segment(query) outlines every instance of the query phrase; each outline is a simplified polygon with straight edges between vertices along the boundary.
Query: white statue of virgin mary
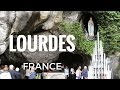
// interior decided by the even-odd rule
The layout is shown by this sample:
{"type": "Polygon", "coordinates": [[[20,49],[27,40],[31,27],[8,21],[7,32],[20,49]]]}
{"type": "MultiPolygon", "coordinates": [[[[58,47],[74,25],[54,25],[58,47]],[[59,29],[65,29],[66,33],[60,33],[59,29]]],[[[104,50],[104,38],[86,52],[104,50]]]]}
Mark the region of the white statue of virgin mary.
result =
{"type": "Polygon", "coordinates": [[[90,19],[88,22],[88,35],[91,37],[95,36],[94,35],[94,24],[91,16],[90,19]]]}

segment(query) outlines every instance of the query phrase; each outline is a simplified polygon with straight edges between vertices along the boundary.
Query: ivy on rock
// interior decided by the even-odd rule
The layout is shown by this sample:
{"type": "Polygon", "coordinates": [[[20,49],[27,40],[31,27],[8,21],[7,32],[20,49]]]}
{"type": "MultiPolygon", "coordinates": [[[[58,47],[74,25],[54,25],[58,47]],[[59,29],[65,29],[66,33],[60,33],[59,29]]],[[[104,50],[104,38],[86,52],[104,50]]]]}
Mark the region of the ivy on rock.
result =
{"type": "Polygon", "coordinates": [[[76,48],[82,52],[80,53],[84,53],[90,55],[91,55],[93,51],[94,43],[93,41],[88,41],[86,38],[82,28],[79,22],[73,22],[71,23],[63,21],[63,23],[62,21],[60,25],[59,26],[59,30],[67,34],[71,34],[75,36],[75,40],[76,48]]]}

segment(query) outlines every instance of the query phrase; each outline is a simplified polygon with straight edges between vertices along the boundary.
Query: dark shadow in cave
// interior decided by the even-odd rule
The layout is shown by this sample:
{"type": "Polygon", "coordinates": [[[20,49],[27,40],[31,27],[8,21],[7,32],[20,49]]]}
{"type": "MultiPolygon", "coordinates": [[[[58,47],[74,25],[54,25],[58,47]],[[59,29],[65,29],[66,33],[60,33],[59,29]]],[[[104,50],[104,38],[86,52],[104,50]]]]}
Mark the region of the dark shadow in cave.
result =
{"type": "Polygon", "coordinates": [[[84,31],[85,29],[88,33],[88,22],[90,18],[91,17],[92,17],[94,24],[94,34],[96,39],[97,32],[98,30],[98,26],[97,21],[94,15],[90,13],[86,12],[83,12],[82,16],[82,20],[84,27],[84,31]]]}
{"type": "Polygon", "coordinates": [[[90,62],[90,59],[91,57],[87,55],[82,54],[78,55],[80,54],[75,54],[68,52],[63,52],[59,54],[59,57],[57,61],[54,62],[57,63],[61,63],[65,66],[68,66],[69,68],[73,67],[73,68],[77,69],[78,66],[82,66],[83,69],[83,66],[86,66],[84,65],[88,66],[90,62]]]}
{"type": "MultiPolygon", "coordinates": [[[[0,55],[0,65],[8,65],[8,66],[12,64],[13,65],[16,67],[22,68],[21,67],[22,64],[23,66],[23,63],[30,63],[26,60],[25,59],[25,58],[20,59],[17,61],[15,61],[8,58],[12,56],[8,56],[10,55],[5,53],[7,52],[3,53],[4,54],[0,55]]],[[[16,58],[17,53],[13,58],[15,57],[16,58]]],[[[6,51],[7,51],[7,50],[6,49],[6,51]]]]}

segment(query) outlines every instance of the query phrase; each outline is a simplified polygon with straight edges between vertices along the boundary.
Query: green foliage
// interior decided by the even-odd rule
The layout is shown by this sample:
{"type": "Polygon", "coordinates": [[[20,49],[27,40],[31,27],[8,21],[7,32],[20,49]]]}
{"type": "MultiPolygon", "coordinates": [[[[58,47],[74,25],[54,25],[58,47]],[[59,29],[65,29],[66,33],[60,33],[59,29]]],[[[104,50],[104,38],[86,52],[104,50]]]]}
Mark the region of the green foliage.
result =
{"type": "Polygon", "coordinates": [[[86,54],[90,54],[89,55],[91,54],[93,50],[94,42],[93,41],[89,41],[85,38],[85,34],[84,34],[80,24],[79,22],[69,23],[64,21],[60,24],[59,29],[59,30],[68,34],[74,35],[75,37],[75,42],[77,49],[86,54]]]}
{"type": "Polygon", "coordinates": [[[99,25],[99,27],[101,38],[104,44],[104,49],[107,55],[110,55],[115,53],[116,52],[120,52],[120,12],[116,11],[103,11],[105,12],[100,12],[97,14],[97,18],[99,25]]]}
{"type": "MultiPolygon", "coordinates": [[[[118,11],[95,11],[94,14],[96,18],[98,25],[98,30],[100,33],[100,38],[103,42],[103,44],[104,50],[107,55],[115,54],[116,52],[120,52],[120,12],[118,11]]],[[[78,49],[88,54],[91,54],[92,52],[93,47],[94,43],[91,41],[87,41],[84,34],[79,22],[72,23],[68,23],[62,22],[60,25],[60,30],[63,31],[67,32],[69,34],[73,34],[75,36],[76,40],[76,45],[78,49]]]]}

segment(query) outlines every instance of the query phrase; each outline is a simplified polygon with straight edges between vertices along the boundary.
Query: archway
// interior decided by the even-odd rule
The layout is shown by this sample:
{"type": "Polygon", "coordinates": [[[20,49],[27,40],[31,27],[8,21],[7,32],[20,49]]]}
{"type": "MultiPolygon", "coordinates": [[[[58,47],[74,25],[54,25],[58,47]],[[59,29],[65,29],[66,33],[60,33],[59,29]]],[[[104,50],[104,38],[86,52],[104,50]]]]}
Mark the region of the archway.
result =
{"type": "Polygon", "coordinates": [[[91,56],[83,54],[76,54],[68,52],[63,52],[59,54],[59,58],[55,61],[55,63],[59,63],[58,62],[63,64],[64,66],[68,66],[69,68],[73,67],[73,68],[77,69],[78,66],[82,66],[82,67],[86,65],[87,66],[88,66],[90,62],[91,56]]]}

